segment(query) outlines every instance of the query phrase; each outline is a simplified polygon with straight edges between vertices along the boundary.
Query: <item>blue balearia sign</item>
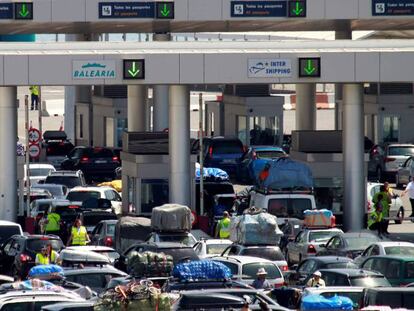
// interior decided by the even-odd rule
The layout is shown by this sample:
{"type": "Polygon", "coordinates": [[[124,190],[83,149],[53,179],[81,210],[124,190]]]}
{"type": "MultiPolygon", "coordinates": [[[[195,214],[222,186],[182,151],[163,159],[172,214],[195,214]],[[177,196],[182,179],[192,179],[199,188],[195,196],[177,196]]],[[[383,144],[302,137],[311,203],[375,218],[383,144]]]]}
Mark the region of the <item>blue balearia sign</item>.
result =
{"type": "Polygon", "coordinates": [[[99,60],[84,60],[80,61],[73,61],[72,78],[75,79],[112,79],[116,78],[116,62],[113,60],[97,61],[99,60]]]}

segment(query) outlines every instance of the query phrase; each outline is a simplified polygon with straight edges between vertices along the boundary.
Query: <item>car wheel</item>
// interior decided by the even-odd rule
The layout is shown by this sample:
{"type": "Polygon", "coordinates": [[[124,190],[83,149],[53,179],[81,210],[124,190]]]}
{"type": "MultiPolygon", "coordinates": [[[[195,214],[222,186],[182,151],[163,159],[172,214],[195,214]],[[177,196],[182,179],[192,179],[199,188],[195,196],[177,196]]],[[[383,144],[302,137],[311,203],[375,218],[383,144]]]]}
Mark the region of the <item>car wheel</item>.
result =
{"type": "MultiPolygon", "coordinates": [[[[397,217],[400,218],[404,218],[404,208],[401,206],[397,214],[397,217]]],[[[395,220],[395,224],[400,224],[403,222],[400,220],[395,220]]]]}
{"type": "Polygon", "coordinates": [[[381,167],[377,167],[376,171],[376,175],[375,175],[377,180],[380,182],[382,182],[383,178],[382,170],[381,167]]]}

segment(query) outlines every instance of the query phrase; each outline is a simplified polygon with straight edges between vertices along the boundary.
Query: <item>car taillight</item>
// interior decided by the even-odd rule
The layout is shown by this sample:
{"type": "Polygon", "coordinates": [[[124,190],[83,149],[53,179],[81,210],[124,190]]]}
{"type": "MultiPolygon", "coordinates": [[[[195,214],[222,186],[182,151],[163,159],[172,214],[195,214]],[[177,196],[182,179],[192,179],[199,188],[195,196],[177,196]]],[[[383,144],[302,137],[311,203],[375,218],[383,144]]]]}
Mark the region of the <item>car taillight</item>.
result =
{"type": "Polygon", "coordinates": [[[32,258],[28,255],[24,254],[20,254],[20,259],[23,263],[24,262],[32,261],[32,258]]]}
{"type": "Polygon", "coordinates": [[[288,266],[286,265],[282,266],[279,267],[282,272],[285,272],[289,270],[288,266]]]}
{"type": "Polygon", "coordinates": [[[316,249],[314,245],[309,245],[307,249],[307,253],[310,254],[316,254],[316,249]]]}
{"type": "Polygon", "coordinates": [[[82,157],[80,160],[81,163],[88,163],[89,162],[89,158],[87,157],[82,157]]]}
{"type": "Polygon", "coordinates": [[[213,158],[213,148],[211,147],[209,147],[209,154],[210,158],[213,158]]]}
{"type": "Polygon", "coordinates": [[[113,241],[112,237],[106,237],[104,240],[104,245],[110,247],[113,245],[113,241]]]}
{"type": "Polygon", "coordinates": [[[385,160],[385,162],[392,162],[396,160],[395,158],[386,157],[385,160]]]}
{"type": "Polygon", "coordinates": [[[117,156],[113,156],[115,157],[112,157],[112,161],[115,162],[119,162],[119,158],[117,156]]]}

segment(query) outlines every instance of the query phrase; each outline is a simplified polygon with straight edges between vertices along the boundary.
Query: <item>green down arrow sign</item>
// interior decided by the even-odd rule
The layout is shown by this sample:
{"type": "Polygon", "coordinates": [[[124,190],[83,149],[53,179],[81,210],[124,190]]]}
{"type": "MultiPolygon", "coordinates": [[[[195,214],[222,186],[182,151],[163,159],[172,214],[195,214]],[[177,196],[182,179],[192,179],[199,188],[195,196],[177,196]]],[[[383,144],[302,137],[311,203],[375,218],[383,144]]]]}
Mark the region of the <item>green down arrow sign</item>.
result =
{"type": "Polygon", "coordinates": [[[164,17],[166,17],[170,14],[170,10],[168,10],[167,3],[166,5],[164,2],[163,7],[161,11],[161,15],[164,17]]]}
{"type": "Polygon", "coordinates": [[[288,16],[291,17],[300,17],[298,18],[306,17],[306,0],[290,0],[288,3],[289,7],[288,8],[288,16]]]}
{"type": "Polygon", "coordinates": [[[14,18],[18,20],[29,20],[33,19],[33,3],[29,2],[15,2],[14,5],[14,18]]]}
{"type": "Polygon", "coordinates": [[[168,2],[156,2],[156,18],[159,19],[174,19],[174,2],[166,1],[168,2]]]}
{"type": "Polygon", "coordinates": [[[314,77],[320,77],[321,75],[321,67],[320,60],[322,60],[318,57],[312,57],[308,58],[299,58],[299,77],[305,77],[303,78],[314,77]]]}
{"type": "Polygon", "coordinates": [[[312,61],[313,60],[308,59],[310,60],[307,60],[307,63],[305,69],[304,67],[304,71],[309,75],[311,75],[315,72],[316,68],[313,64],[312,61]]]}
{"type": "Polygon", "coordinates": [[[295,5],[295,6],[292,11],[296,16],[298,16],[303,12],[303,8],[301,6],[300,2],[296,2],[295,5]]]}
{"type": "Polygon", "coordinates": [[[123,60],[123,78],[126,79],[145,79],[145,60],[143,59],[125,59],[127,60],[123,60]]]}
{"type": "Polygon", "coordinates": [[[132,76],[130,77],[134,77],[135,78],[138,74],[140,71],[140,70],[136,68],[136,63],[134,60],[132,63],[132,68],[128,70],[128,73],[132,76]]]}
{"type": "Polygon", "coordinates": [[[21,8],[19,12],[19,15],[24,18],[27,17],[28,14],[30,13],[27,8],[27,4],[22,4],[21,8]]]}

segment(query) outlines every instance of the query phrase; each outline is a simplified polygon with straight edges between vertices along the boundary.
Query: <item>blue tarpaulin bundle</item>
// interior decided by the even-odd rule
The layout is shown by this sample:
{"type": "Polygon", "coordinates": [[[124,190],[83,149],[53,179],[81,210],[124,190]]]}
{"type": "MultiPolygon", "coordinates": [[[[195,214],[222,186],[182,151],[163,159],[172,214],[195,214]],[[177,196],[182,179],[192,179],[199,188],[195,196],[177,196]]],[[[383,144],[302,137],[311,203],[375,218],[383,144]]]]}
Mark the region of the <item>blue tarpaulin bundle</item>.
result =
{"type": "Polygon", "coordinates": [[[57,276],[63,276],[64,272],[63,268],[57,265],[38,265],[31,268],[28,274],[29,277],[32,278],[37,277],[35,278],[43,277],[47,277],[52,275],[57,276]]]}
{"type": "Polygon", "coordinates": [[[230,279],[232,276],[230,269],[222,263],[210,260],[201,260],[199,261],[194,261],[187,263],[182,263],[175,266],[173,270],[173,276],[183,281],[204,280],[217,280],[215,279],[223,280],[230,279]]]}
{"type": "MultiPolygon", "coordinates": [[[[228,181],[229,179],[229,175],[225,171],[218,168],[203,168],[203,178],[208,180],[209,179],[213,179],[219,181],[228,181]]],[[[200,178],[200,168],[198,165],[196,168],[196,172],[195,174],[196,180],[199,180],[200,178]]]]}
{"type": "Polygon", "coordinates": [[[326,298],[320,295],[307,295],[302,298],[301,309],[304,311],[323,310],[335,311],[340,310],[353,310],[353,302],[349,297],[336,296],[336,295],[330,298],[326,298]]]}

